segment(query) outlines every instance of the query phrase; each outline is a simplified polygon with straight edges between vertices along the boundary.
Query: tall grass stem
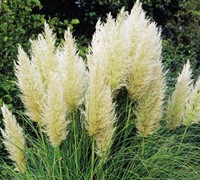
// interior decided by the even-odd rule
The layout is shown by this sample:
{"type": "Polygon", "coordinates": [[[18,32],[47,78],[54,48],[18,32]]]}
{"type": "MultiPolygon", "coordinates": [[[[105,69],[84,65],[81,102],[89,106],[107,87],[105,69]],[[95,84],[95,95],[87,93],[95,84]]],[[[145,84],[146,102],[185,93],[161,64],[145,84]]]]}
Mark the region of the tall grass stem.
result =
{"type": "Polygon", "coordinates": [[[189,126],[186,126],[184,132],[182,136],[181,141],[178,148],[177,153],[178,154],[179,153],[184,140],[186,136],[187,132],[189,126]]]}
{"type": "Polygon", "coordinates": [[[145,147],[145,137],[142,137],[141,152],[142,157],[144,155],[145,147]]]}
{"type": "Polygon", "coordinates": [[[47,165],[45,162],[45,165],[47,170],[48,176],[50,173],[50,167],[51,167],[48,160],[48,154],[46,145],[44,137],[41,126],[39,126],[39,131],[40,137],[42,141],[42,147],[44,150],[47,163],[47,165]]]}
{"type": "Polygon", "coordinates": [[[58,160],[59,164],[60,178],[60,180],[63,180],[62,167],[62,157],[60,151],[60,147],[57,147],[58,160]]]}
{"type": "Polygon", "coordinates": [[[78,133],[76,125],[75,112],[75,110],[73,110],[72,117],[73,124],[74,138],[74,146],[75,160],[76,173],[78,176],[78,166],[79,168],[78,163],[78,159],[77,155],[78,157],[77,148],[77,133],[78,133]]]}
{"type": "Polygon", "coordinates": [[[91,164],[91,171],[90,180],[93,180],[94,172],[94,165],[95,151],[95,140],[96,139],[92,138],[92,151],[91,164]]]}

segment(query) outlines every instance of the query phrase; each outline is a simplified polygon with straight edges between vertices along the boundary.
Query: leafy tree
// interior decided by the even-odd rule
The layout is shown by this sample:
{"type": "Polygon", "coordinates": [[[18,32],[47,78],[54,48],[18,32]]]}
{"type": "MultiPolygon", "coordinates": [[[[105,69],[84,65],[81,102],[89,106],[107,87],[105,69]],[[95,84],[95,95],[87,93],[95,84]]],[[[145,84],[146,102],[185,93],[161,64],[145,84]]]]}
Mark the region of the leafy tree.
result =
{"type": "Polygon", "coordinates": [[[187,0],[182,2],[181,7],[171,18],[170,21],[167,22],[164,30],[165,34],[165,39],[167,39],[168,43],[168,45],[164,46],[164,56],[168,57],[167,60],[168,61],[170,60],[168,67],[170,67],[171,71],[177,74],[176,71],[180,69],[184,62],[186,62],[188,58],[196,71],[194,71],[195,77],[198,73],[199,75],[200,55],[199,57],[200,51],[200,1],[196,0],[190,0],[192,1],[187,0]]]}

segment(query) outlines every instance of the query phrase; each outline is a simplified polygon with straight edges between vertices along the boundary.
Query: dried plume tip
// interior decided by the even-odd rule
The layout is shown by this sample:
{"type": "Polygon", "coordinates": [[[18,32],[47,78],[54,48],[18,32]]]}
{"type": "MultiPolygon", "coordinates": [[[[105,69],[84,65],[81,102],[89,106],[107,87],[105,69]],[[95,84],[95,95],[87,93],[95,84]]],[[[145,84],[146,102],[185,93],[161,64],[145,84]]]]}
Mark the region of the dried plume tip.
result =
{"type": "MultiPolygon", "coordinates": [[[[168,104],[166,116],[167,124],[170,129],[174,129],[180,126],[182,123],[185,113],[185,108],[186,104],[189,99],[190,94],[193,87],[192,82],[193,84],[192,78],[191,80],[192,74],[192,72],[189,61],[184,65],[184,66],[182,71],[177,80],[177,81],[174,92],[172,94],[168,101],[168,104]]],[[[187,109],[189,110],[189,105],[187,109]]]]}
{"type": "Polygon", "coordinates": [[[8,109],[6,105],[3,105],[2,109],[1,107],[1,110],[3,114],[3,119],[5,126],[5,130],[1,129],[1,132],[3,136],[3,142],[6,148],[9,153],[10,157],[11,160],[15,162],[15,170],[20,172],[22,173],[26,171],[25,149],[25,141],[24,134],[22,129],[17,123],[16,119],[8,109]]]}

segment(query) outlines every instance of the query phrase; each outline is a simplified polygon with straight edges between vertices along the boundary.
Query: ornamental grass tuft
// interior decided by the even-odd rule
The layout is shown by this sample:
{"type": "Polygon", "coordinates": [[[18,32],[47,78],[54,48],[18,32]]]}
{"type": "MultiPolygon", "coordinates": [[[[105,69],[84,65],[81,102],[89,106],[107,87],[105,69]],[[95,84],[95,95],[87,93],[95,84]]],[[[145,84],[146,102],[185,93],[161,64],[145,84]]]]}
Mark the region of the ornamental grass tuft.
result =
{"type": "Polygon", "coordinates": [[[199,165],[200,161],[199,155],[200,151],[199,142],[200,129],[198,124],[200,117],[200,77],[193,86],[192,73],[189,61],[184,65],[183,70],[178,77],[175,89],[164,108],[164,96],[167,89],[165,79],[167,75],[163,70],[162,57],[162,44],[161,35],[156,24],[147,18],[141,3],[137,0],[130,13],[122,9],[115,19],[110,13],[105,22],[98,21],[85,62],[80,56],[77,48],[76,41],[69,29],[65,31],[63,43],[55,47],[56,36],[48,24],[44,23],[44,32],[38,35],[37,40],[30,40],[31,47],[29,52],[25,52],[20,45],[18,49],[18,59],[15,63],[15,74],[17,78],[16,83],[20,91],[22,100],[26,112],[24,116],[18,116],[20,125],[17,122],[15,117],[4,104],[2,108],[4,127],[1,131],[3,136],[2,141],[9,154],[10,160],[0,160],[0,179],[24,180],[29,179],[57,179],[62,180],[87,179],[91,180],[98,179],[118,179],[122,180],[133,179],[199,179],[200,173],[199,165]],[[166,119],[167,128],[163,126],[163,119],[166,119]],[[165,108],[167,113],[162,113],[165,108]]]}

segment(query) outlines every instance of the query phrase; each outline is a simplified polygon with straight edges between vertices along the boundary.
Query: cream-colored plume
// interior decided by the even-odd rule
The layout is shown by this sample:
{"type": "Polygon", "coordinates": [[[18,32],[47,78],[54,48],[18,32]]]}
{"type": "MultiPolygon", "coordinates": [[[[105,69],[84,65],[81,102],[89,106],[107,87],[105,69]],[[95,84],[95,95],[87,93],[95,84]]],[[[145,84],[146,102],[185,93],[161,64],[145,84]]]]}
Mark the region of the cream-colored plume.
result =
{"type": "Polygon", "coordinates": [[[183,120],[183,125],[188,126],[189,126],[196,123],[200,122],[200,79],[199,77],[194,88],[192,89],[191,94],[189,97],[189,101],[187,101],[186,105],[185,114],[183,120]]]}
{"type": "Polygon", "coordinates": [[[104,68],[103,70],[105,74],[106,81],[111,87],[112,91],[115,90],[120,89],[122,85],[123,86],[125,86],[127,69],[128,69],[127,56],[126,52],[124,48],[124,44],[126,43],[123,38],[124,34],[124,25],[123,27],[124,21],[127,17],[127,12],[126,12],[122,9],[118,16],[116,20],[114,20],[110,14],[108,15],[106,23],[101,23],[100,20],[98,22],[96,26],[96,31],[93,37],[92,41],[91,52],[89,58],[89,60],[95,62],[100,61],[102,65],[104,68]]]}
{"type": "Polygon", "coordinates": [[[58,62],[57,61],[55,53],[55,36],[47,23],[45,21],[44,28],[44,34],[39,34],[37,40],[31,40],[31,60],[36,64],[45,87],[47,87],[50,80],[50,74],[56,70],[58,62]]]}
{"type": "Polygon", "coordinates": [[[84,98],[87,82],[87,76],[86,69],[85,65],[83,61],[79,56],[75,43],[75,42],[69,29],[65,32],[65,34],[64,39],[65,37],[64,45],[57,54],[57,57],[59,62],[59,66],[58,70],[61,77],[61,83],[64,93],[64,98],[69,110],[70,111],[81,104],[84,98]]]}
{"type": "Polygon", "coordinates": [[[39,34],[37,40],[31,41],[31,60],[20,46],[18,49],[18,60],[15,66],[15,73],[17,77],[17,84],[22,93],[22,99],[25,106],[27,110],[29,116],[32,120],[41,124],[42,122],[42,113],[46,95],[47,88],[50,80],[50,74],[57,69],[57,61],[55,53],[55,36],[52,31],[49,27],[49,25],[45,23],[44,34],[39,34]]]}
{"type": "MultiPolygon", "coordinates": [[[[169,99],[168,104],[167,110],[166,117],[167,124],[170,129],[174,129],[180,126],[181,125],[183,120],[185,112],[185,107],[190,95],[192,88],[192,78],[191,80],[192,73],[189,61],[185,64],[182,71],[177,80],[176,86],[174,91],[169,99]]],[[[198,93],[194,92],[197,91],[198,86],[197,86],[194,91],[192,96],[193,96],[194,99],[196,95],[194,95],[198,93]]],[[[189,116],[188,111],[187,113],[187,120],[185,121],[188,121],[189,116]]],[[[187,111],[190,109],[188,105],[187,111]]],[[[195,100],[193,99],[192,101],[194,102],[195,100]]]]}
{"type": "Polygon", "coordinates": [[[105,161],[109,154],[111,146],[112,146],[113,140],[113,136],[115,132],[116,127],[115,129],[114,126],[114,122],[110,121],[111,122],[106,125],[108,126],[103,128],[105,129],[102,129],[100,133],[96,136],[95,135],[96,144],[97,148],[96,146],[96,152],[100,157],[104,158],[104,162],[105,161]]]}
{"type": "Polygon", "coordinates": [[[136,48],[138,45],[138,41],[140,41],[141,37],[143,37],[145,35],[147,27],[149,23],[149,20],[145,19],[145,13],[142,8],[142,4],[137,0],[132,9],[130,15],[129,15],[124,23],[123,32],[124,49],[128,55],[129,58],[133,58],[137,50],[136,48]]]}
{"type": "Polygon", "coordinates": [[[63,90],[61,86],[60,85],[60,81],[59,76],[55,74],[51,74],[51,77],[47,92],[46,101],[43,112],[43,122],[45,131],[47,134],[50,140],[51,144],[55,147],[59,146],[62,141],[66,139],[67,133],[68,135],[67,127],[70,122],[69,120],[66,120],[66,117],[67,107],[64,100],[63,95],[63,90]]]}
{"type": "Polygon", "coordinates": [[[105,76],[104,76],[101,64],[97,62],[95,65],[91,63],[89,63],[89,71],[90,69],[89,78],[89,85],[86,97],[86,110],[85,114],[86,118],[86,128],[88,131],[89,135],[93,137],[96,141],[97,146],[97,150],[96,151],[99,156],[103,156],[105,158],[109,152],[110,148],[112,144],[112,138],[115,130],[114,123],[116,118],[115,115],[115,106],[113,102],[112,101],[111,88],[105,82],[105,76]]]}
{"type": "Polygon", "coordinates": [[[9,152],[10,158],[12,160],[15,162],[15,170],[23,173],[24,172],[26,171],[25,149],[25,141],[24,134],[22,129],[17,123],[16,119],[8,109],[6,105],[3,105],[2,109],[1,107],[1,110],[3,114],[3,119],[5,126],[5,130],[0,129],[3,136],[4,137],[3,142],[8,152],[9,152]]]}
{"type": "Polygon", "coordinates": [[[137,1],[132,10],[130,15],[128,17],[126,23],[125,21],[127,31],[126,35],[127,39],[128,47],[126,47],[130,49],[129,55],[131,58],[130,70],[128,78],[128,89],[132,97],[136,100],[141,97],[147,92],[149,88],[149,84],[151,84],[151,81],[155,81],[155,79],[162,80],[163,75],[162,71],[161,54],[162,48],[160,34],[157,29],[156,24],[152,22],[150,24],[149,20],[145,19],[145,14],[141,7],[141,3],[137,1]]]}
{"type": "Polygon", "coordinates": [[[15,74],[17,78],[17,84],[19,88],[22,93],[22,100],[27,110],[27,112],[29,116],[32,120],[36,122],[41,123],[42,119],[42,110],[44,102],[45,93],[45,89],[39,72],[36,64],[32,61],[31,62],[29,58],[22,48],[19,45],[18,52],[18,60],[16,64],[15,65],[15,74]]]}
{"type": "Polygon", "coordinates": [[[155,23],[151,22],[145,18],[145,14],[141,6],[141,2],[137,1],[134,6],[124,25],[126,30],[125,37],[127,45],[127,52],[130,58],[129,71],[128,77],[127,88],[132,99],[138,103],[138,106],[136,110],[137,124],[138,133],[142,136],[146,137],[156,131],[159,126],[159,122],[162,116],[162,107],[165,89],[165,82],[162,64],[161,59],[161,52],[162,48],[160,34],[157,28],[155,23]]]}
{"type": "Polygon", "coordinates": [[[158,90],[158,92],[155,91],[149,92],[141,99],[138,102],[138,104],[135,111],[135,116],[136,114],[137,120],[136,127],[138,131],[138,134],[142,137],[146,137],[152,134],[158,129],[160,125],[160,121],[162,117],[162,106],[163,102],[162,100],[163,92],[158,90]]]}

